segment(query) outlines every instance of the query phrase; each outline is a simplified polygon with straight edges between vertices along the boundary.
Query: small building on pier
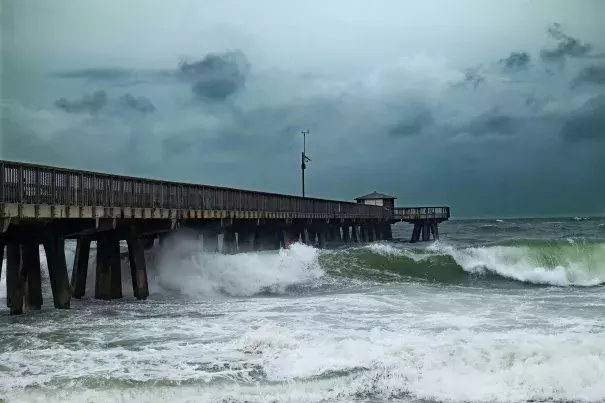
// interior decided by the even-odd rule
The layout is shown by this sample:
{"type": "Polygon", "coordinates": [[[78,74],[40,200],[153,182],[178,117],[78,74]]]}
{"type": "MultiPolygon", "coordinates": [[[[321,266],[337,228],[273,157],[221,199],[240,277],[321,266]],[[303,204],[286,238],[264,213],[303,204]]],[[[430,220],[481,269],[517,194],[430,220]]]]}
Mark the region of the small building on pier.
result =
{"type": "Polygon", "coordinates": [[[360,197],[355,199],[358,204],[362,204],[382,206],[390,209],[394,209],[394,204],[396,197],[391,196],[381,193],[375,191],[371,193],[360,197]]]}

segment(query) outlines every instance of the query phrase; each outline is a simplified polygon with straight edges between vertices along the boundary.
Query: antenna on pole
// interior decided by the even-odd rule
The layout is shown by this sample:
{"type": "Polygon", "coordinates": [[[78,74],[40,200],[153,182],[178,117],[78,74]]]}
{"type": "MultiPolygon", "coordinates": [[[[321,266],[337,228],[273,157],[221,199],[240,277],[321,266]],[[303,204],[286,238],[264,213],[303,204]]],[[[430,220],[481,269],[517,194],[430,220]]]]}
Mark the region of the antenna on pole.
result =
{"type": "Polygon", "coordinates": [[[308,129],[302,131],[303,137],[303,150],[301,156],[301,161],[302,183],[302,196],[305,197],[305,175],[306,163],[312,160],[306,156],[306,135],[310,133],[308,129]]]}

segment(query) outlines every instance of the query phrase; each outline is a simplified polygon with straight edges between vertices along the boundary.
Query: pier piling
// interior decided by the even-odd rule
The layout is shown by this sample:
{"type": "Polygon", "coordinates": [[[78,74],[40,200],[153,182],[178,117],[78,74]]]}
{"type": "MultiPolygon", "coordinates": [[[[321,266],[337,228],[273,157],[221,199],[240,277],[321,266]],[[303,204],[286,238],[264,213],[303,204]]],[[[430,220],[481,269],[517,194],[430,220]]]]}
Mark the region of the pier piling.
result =
{"type": "Polygon", "coordinates": [[[111,248],[106,236],[100,236],[97,240],[96,270],[95,287],[95,299],[107,300],[111,299],[111,265],[110,260],[111,248]]]}
{"type": "Polygon", "coordinates": [[[109,237],[109,249],[110,279],[110,299],[119,299],[123,297],[122,292],[121,266],[120,251],[120,240],[116,237],[109,237]]]}
{"type": "Polygon", "coordinates": [[[342,239],[343,243],[349,243],[350,241],[350,229],[349,225],[343,225],[342,228],[342,239]]]}
{"type": "Polygon", "coordinates": [[[147,275],[146,265],[144,253],[144,247],[143,242],[135,237],[130,237],[127,241],[132,282],[133,292],[134,297],[140,300],[145,300],[149,295],[147,275]]]}
{"type": "Polygon", "coordinates": [[[7,246],[7,271],[6,276],[7,294],[7,307],[10,307],[10,315],[22,314],[23,310],[23,305],[26,271],[25,273],[23,258],[23,248],[22,244],[16,243],[9,243],[7,246]]]}
{"type": "Polygon", "coordinates": [[[360,226],[354,225],[352,227],[352,239],[354,243],[359,243],[359,227],[360,226]]]}
{"type": "Polygon", "coordinates": [[[237,252],[237,244],[236,233],[231,227],[225,229],[223,233],[223,243],[222,252],[226,254],[233,254],[237,252]]]}
{"type": "Polygon", "coordinates": [[[76,248],[72,270],[71,283],[72,297],[80,299],[85,295],[90,253],[91,240],[86,238],[76,240],[76,248]]]}
{"type": "Polygon", "coordinates": [[[39,246],[37,243],[29,242],[22,245],[23,256],[22,256],[27,287],[25,289],[27,306],[31,309],[41,309],[43,302],[41,280],[41,270],[39,246]]]}
{"type": "Polygon", "coordinates": [[[47,259],[47,264],[53,297],[54,306],[58,309],[68,309],[70,306],[71,295],[65,255],[65,240],[62,238],[49,238],[44,243],[44,247],[47,259]]]}

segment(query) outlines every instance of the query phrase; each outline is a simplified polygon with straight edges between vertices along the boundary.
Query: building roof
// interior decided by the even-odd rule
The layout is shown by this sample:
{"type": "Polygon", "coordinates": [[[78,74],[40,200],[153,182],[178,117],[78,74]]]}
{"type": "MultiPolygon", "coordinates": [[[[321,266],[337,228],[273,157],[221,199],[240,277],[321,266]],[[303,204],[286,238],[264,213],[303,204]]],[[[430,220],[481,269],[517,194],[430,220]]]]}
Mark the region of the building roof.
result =
{"type": "Polygon", "coordinates": [[[355,200],[367,200],[386,199],[391,199],[393,200],[397,198],[392,196],[391,196],[381,193],[375,191],[366,195],[355,198],[355,200]]]}

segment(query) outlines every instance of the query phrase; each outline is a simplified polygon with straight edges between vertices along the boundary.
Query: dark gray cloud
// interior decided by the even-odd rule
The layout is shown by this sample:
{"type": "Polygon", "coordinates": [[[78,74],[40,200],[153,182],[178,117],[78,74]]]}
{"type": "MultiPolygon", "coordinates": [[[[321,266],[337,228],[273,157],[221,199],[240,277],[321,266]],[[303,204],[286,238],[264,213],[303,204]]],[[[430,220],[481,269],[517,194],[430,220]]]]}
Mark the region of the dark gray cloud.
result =
{"type": "Polygon", "coordinates": [[[107,104],[107,96],[105,92],[106,91],[98,90],[91,95],[85,94],[80,100],[70,101],[64,98],[60,98],[53,103],[58,108],[70,113],[88,113],[93,114],[98,112],[104,108],[107,104]]]}
{"type": "Polygon", "coordinates": [[[526,68],[530,65],[531,57],[529,53],[525,52],[512,52],[508,57],[499,61],[499,63],[508,69],[515,70],[526,68]]]}
{"type": "Polygon", "coordinates": [[[97,68],[90,68],[70,70],[65,71],[53,74],[56,77],[70,79],[83,79],[91,81],[107,81],[127,79],[132,77],[134,73],[133,70],[114,67],[99,67],[97,68]]]}
{"type": "Polygon", "coordinates": [[[118,101],[120,106],[123,108],[136,111],[141,113],[146,114],[154,112],[156,108],[150,100],[144,97],[135,97],[128,93],[120,97],[118,101]]]}
{"type": "Polygon", "coordinates": [[[553,23],[548,29],[549,36],[557,42],[556,47],[549,49],[543,49],[540,54],[543,60],[549,62],[562,62],[566,57],[579,58],[577,57],[598,56],[593,54],[594,46],[588,43],[584,43],[577,39],[563,32],[562,26],[558,23],[553,23]]]}
{"type": "Polygon", "coordinates": [[[572,82],[572,87],[576,87],[582,85],[605,85],[605,65],[592,65],[584,68],[580,71],[576,77],[572,82]]]}
{"type": "MultiPolygon", "coordinates": [[[[573,142],[596,140],[602,141],[605,140],[605,94],[601,94],[590,99],[577,111],[570,116],[565,122],[561,130],[562,137],[568,141],[573,142]]],[[[605,148],[605,145],[600,146],[605,148]]]]}
{"type": "Polygon", "coordinates": [[[460,131],[478,135],[497,134],[499,135],[510,134],[514,132],[516,123],[514,118],[506,114],[499,112],[498,108],[472,119],[466,127],[460,131]]]}
{"type": "Polygon", "coordinates": [[[464,78],[461,83],[458,84],[458,86],[471,87],[476,90],[479,86],[485,82],[485,75],[481,68],[482,67],[475,67],[473,68],[469,68],[464,71],[464,78]]]}
{"type": "Polygon", "coordinates": [[[428,109],[422,109],[410,117],[399,120],[387,130],[390,136],[397,137],[402,137],[414,135],[422,133],[425,129],[434,123],[434,118],[432,112],[428,109]]]}
{"type": "Polygon", "coordinates": [[[184,62],[179,65],[179,76],[187,80],[192,82],[192,91],[198,98],[211,101],[223,101],[241,89],[245,84],[250,67],[248,60],[241,50],[221,53],[212,53],[205,56],[200,60],[195,62],[184,62]]]}

